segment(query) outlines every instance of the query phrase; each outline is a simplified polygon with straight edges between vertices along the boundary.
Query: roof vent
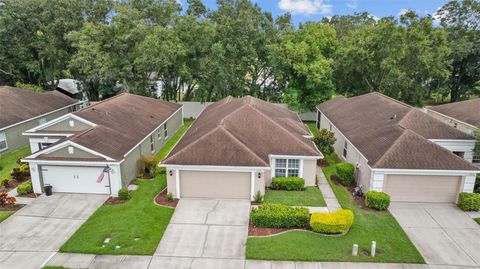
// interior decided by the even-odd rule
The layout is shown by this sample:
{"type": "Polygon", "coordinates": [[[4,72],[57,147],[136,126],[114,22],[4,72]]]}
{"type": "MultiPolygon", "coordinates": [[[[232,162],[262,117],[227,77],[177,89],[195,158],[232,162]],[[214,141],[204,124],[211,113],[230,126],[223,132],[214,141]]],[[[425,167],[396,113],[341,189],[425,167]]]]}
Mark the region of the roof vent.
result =
{"type": "Polygon", "coordinates": [[[390,119],[392,120],[397,118],[397,114],[393,114],[390,119]]]}

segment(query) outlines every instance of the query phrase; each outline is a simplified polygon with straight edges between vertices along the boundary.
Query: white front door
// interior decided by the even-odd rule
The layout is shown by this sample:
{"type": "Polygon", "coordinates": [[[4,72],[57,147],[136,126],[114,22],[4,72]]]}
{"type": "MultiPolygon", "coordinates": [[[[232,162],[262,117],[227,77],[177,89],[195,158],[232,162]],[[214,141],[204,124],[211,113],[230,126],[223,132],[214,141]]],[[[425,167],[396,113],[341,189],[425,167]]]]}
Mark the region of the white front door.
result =
{"type": "Polygon", "coordinates": [[[70,166],[42,166],[41,168],[43,184],[50,184],[53,188],[53,192],[85,193],[110,194],[110,182],[108,173],[104,173],[103,181],[97,183],[97,180],[103,171],[104,167],[92,167],[70,166]]]}

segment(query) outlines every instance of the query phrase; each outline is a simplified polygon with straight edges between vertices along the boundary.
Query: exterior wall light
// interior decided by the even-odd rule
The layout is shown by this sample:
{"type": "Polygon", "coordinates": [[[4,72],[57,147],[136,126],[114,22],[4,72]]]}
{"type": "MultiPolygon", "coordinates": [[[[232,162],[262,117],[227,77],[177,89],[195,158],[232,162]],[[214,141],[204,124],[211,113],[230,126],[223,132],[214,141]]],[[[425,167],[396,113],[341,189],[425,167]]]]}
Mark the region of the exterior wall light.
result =
{"type": "Polygon", "coordinates": [[[258,175],[258,179],[261,179],[261,173],[259,171],[258,175]]]}
{"type": "Polygon", "coordinates": [[[173,171],[171,170],[169,170],[169,175],[172,176],[173,176],[173,171]]]}

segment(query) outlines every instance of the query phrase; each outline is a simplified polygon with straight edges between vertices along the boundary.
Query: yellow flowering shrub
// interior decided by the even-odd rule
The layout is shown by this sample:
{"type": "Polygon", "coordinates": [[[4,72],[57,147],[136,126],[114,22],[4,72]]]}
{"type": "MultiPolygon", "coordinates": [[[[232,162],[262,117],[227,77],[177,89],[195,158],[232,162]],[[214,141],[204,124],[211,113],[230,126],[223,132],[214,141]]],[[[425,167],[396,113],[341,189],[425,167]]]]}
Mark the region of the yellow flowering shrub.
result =
{"type": "Polygon", "coordinates": [[[342,209],[332,213],[312,213],[310,220],[310,226],[312,230],[319,233],[330,234],[340,234],[346,232],[353,224],[354,218],[353,211],[349,210],[342,209]]]}

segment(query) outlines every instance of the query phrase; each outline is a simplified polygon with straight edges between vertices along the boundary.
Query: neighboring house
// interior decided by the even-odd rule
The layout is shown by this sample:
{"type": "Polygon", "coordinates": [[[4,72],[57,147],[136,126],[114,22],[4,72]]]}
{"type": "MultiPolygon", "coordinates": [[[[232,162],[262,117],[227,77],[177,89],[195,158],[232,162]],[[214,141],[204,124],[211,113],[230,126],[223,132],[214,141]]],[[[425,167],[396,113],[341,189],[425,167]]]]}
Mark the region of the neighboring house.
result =
{"type": "Polygon", "coordinates": [[[317,127],[321,129],[325,128],[333,132],[337,140],[334,146],[335,151],[342,160],[352,163],[357,166],[356,175],[357,184],[363,186],[364,191],[371,190],[382,191],[391,195],[392,201],[425,202],[457,202],[458,192],[473,192],[475,176],[480,170],[471,164],[472,153],[475,141],[465,134],[430,116],[418,109],[378,93],[369,93],[357,97],[347,98],[340,96],[319,105],[317,115],[317,127]]]}
{"type": "Polygon", "coordinates": [[[314,186],[316,174],[316,161],[323,157],[311,140],[312,135],[308,128],[299,118],[297,114],[286,109],[252,97],[248,96],[240,99],[228,97],[206,107],[190,128],[160,165],[167,169],[168,191],[178,198],[216,198],[245,199],[252,200],[257,192],[264,193],[265,187],[271,185],[272,177],[298,176],[304,178],[307,186],[314,186]]]}
{"type": "Polygon", "coordinates": [[[84,93],[84,92],[79,89],[79,81],[72,79],[60,79],[57,86],[57,90],[65,94],[70,97],[78,100],[87,101],[87,99],[84,93]]]}
{"type": "Polygon", "coordinates": [[[6,153],[20,148],[26,146],[29,142],[28,138],[20,135],[25,131],[68,113],[74,111],[80,106],[81,102],[68,97],[57,91],[51,91],[43,93],[39,93],[28,90],[21,89],[8,86],[0,86],[0,154],[6,153]]]}
{"type": "Polygon", "coordinates": [[[125,187],[141,172],[141,165],[140,161],[142,157],[155,155],[165,144],[168,139],[183,125],[182,110],[181,105],[150,98],[124,93],[75,112],[61,117],[37,127],[24,132],[25,136],[29,137],[33,154],[22,160],[29,163],[34,191],[38,193],[42,192],[45,184],[53,185],[53,192],[96,193],[109,194],[116,197],[120,188],[125,187]]]}
{"type": "MultiPolygon", "coordinates": [[[[469,100],[446,104],[436,106],[428,107],[424,110],[428,113],[427,114],[442,121],[455,128],[469,135],[473,135],[479,131],[480,125],[480,97],[475,99],[469,100]]],[[[480,166],[480,156],[473,155],[473,163],[480,166]]]]}

